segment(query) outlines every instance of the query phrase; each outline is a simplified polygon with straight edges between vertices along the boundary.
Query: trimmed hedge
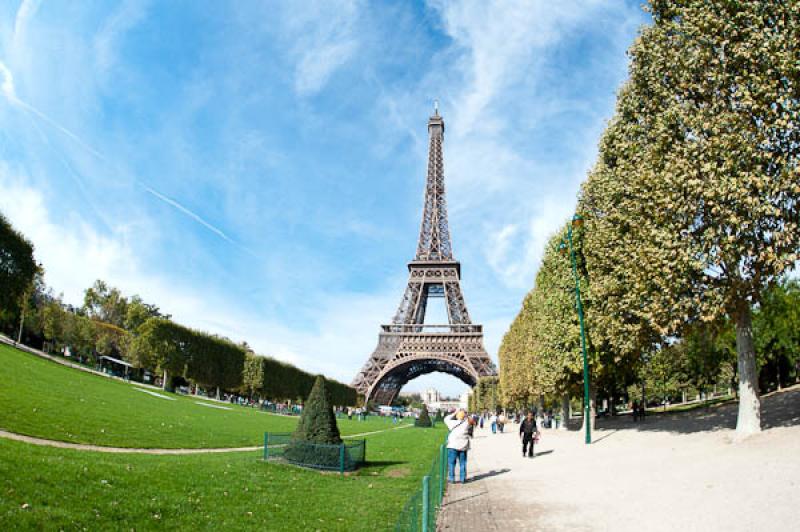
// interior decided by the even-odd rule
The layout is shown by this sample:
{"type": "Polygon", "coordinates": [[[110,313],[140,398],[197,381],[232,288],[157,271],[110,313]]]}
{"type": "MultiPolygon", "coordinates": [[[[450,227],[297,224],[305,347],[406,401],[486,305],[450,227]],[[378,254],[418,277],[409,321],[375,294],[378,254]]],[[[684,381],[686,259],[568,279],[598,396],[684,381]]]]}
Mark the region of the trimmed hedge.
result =
{"type": "MultiPolygon", "coordinates": [[[[308,373],[293,366],[276,360],[272,358],[248,353],[245,364],[243,388],[250,392],[273,401],[292,400],[308,397],[314,384],[316,376],[308,373]]],[[[337,406],[353,406],[357,404],[358,396],[355,389],[334,380],[326,379],[326,388],[330,403],[337,406]]]]}
{"type": "Polygon", "coordinates": [[[434,426],[429,415],[426,407],[423,407],[418,418],[416,419],[414,423],[416,427],[424,427],[426,428],[434,426]]]}

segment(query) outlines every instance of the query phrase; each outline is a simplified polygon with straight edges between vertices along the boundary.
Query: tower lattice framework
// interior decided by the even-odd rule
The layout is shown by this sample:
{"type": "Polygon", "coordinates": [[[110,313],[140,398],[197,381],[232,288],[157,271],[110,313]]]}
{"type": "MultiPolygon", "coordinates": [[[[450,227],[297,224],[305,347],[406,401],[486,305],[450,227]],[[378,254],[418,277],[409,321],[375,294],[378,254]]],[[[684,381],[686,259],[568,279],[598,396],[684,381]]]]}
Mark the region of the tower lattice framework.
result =
{"type": "Polygon", "coordinates": [[[384,405],[391,403],[405,384],[418,376],[435,371],[441,371],[455,376],[472,387],[481,376],[496,375],[496,370],[484,348],[482,326],[471,322],[460,284],[461,264],[454,259],[447,216],[442,148],[444,133],[444,122],[437,109],[428,121],[429,143],[428,166],[423,212],[416,255],[408,265],[409,281],[395,316],[390,324],[381,326],[378,345],[352,383],[355,388],[368,399],[384,405]],[[449,324],[424,324],[428,300],[433,297],[444,297],[449,324]]]}

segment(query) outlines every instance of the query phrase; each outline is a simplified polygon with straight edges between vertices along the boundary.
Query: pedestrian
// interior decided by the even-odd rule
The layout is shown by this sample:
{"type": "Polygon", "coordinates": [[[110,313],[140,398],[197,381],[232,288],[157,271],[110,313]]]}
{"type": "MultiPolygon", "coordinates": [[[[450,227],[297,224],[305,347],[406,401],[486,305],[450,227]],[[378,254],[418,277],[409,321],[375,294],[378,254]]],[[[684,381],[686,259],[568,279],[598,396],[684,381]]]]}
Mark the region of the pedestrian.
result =
{"type": "Polygon", "coordinates": [[[493,413],[490,417],[489,421],[493,435],[497,432],[497,425],[498,419],[497,415],[493,413]]]}
{"type": "Polygon", "coordinates": [[[447,439],[448,465],[448,482],[455,482],[455,465],[457,460],[460,467],[460,483],[466,482],[466,469],[467,455],[470,445],[470,438],[469,434],[472,427],[472,421],[464,410],[459,410],[445,417],[444,421],[449,431],[447,439]]]}
{"type": "Polygon", "coordinates": [[[526,417],[520,425],[520,437],[522,441],[522,454],[524,458],[526,455],[530,458],[534,458],[534,443],[538,436],[538,431],[535,419],[532,412],[529,411],[526,417]]]}
{"type": "Polygon", "coordinates": [[[483,429],[484,425],[484,417],[482,414],[479,419],[479,425],[480,429],[483,429]]]}
{"type": "Polygon", "coordinates": [[[497,426],[500,433],[502,433],[504,429],[504,426],[506,422],[506,418],[504,414],[500,413],[497,419],[497,426]]]}
{"type": "Polygon", "coordinates": [[[639,410],[639,406],[638,401],[634,400],[633,402],[632,409],[633,422],[637,422],[638,420],[639,410]]]}

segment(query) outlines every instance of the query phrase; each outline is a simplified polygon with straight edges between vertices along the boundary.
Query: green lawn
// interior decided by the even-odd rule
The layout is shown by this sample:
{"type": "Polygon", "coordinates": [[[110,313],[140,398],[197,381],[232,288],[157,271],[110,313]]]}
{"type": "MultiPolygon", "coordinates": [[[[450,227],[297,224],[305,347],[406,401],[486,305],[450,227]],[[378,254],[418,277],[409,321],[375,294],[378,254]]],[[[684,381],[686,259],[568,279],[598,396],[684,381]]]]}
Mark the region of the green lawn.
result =
{"type": "MultiPolygon", "coordinates": [[[[69,442],[125,447],[182,448],[232,447],[258,445],[263,442],[263,432],[293,431],[297,418],[262,413],[255,409],[208,401],[198,398],[156,391],[172,400],[150,395],[153,390],[69,368],[4,345],[0,345],[0,428],[27,435],[69,442]],[[203,405],[226,406],[229,411],[203,405]]],[[[387,418],[372,418],[362,422],[344,419],[338,422],[343,435],[363,433],[393,427],[387,418]]]]}
{"type": "Polygon", "coordinates": [[[153,529],[176,530],[391,530],[406,499],[419,485],[444,437],[444,430],[410,428],[367,436],[367,454],[370,465],[353,475],[342,477],[334,473],[324,473],[260,461],[260,453],[231,453],[220,455],[156,456],[110,454],[46,448],[0,439],[0,530],[140,530],[153,529]]]}
{"type": "MultiPolygon", "coordinates": [[[[0,439],[0,530],[142,530],[153,529],[186,530],[391,530],[405,502],[429,470],[445,434],[444,428],[388,430],[394,427],[388,420],[375,418],[365,422],[338,420],[342,434],[382,431],[367,436],[367,466],[350,475],[342,476],[262,461],[260,451],[205,455],[161,456],[104,453],[48,448],[0,439]]],[[[133,447],[223,447],[261,444],[264,431],[292,431],[297,419],[261,413],[253,409],[233,406],[228,411],[196,405],[197,398],[166,394],[174,400],[158,398],[137,390],[136,386],[71,369],[0,344],[0,428],[34,436],[74,442],[133,447]]]]}

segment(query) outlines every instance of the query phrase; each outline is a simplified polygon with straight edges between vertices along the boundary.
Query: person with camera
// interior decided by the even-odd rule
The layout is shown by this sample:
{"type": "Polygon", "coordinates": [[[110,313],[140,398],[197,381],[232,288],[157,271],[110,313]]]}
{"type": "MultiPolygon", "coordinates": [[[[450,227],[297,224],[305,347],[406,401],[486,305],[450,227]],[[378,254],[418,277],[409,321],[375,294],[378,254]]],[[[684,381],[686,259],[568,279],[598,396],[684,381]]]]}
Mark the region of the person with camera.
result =
{"type": "Polygon", "coordinates": [[[460,409],[444,418],[444,421],[449,431],[447,442],[448,476],[448,482],[455,482],[455,466],[457,460],[460,467],[460,483],[466,482],[466,469],[467,453],[469,449],[472,430],[473,421],[471,417],[467,416],[464,410],[460,409]]]}
{"type": "Polygon", "coordinates": [[[534,455],[534,444],[538,437],[538,429],[534,417],[533,412],[529,411],[526,416],[520,424],[520,436],[522,440],[522,451],[523,457],[527,456],[533,459],[534,455]]]}

